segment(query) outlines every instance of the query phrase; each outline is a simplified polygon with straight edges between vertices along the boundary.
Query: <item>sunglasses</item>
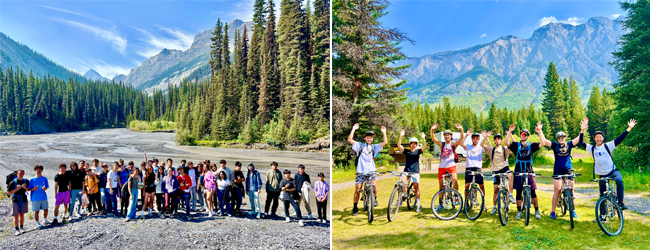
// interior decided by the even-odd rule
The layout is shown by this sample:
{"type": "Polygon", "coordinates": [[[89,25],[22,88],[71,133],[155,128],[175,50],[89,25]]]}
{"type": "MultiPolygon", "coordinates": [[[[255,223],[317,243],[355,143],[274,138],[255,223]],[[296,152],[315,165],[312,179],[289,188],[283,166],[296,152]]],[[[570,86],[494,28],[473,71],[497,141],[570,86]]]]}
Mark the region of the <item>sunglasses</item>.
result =
{"type": "Polygon", "coordinates": [[[565,139],[565,137],[558,137],[558,140],[565,139]]]}
{"type": "Polygon", "coordinates": [[[524,133],[520,136],[530,136],[528,135],[530,134],[524,133]]]}

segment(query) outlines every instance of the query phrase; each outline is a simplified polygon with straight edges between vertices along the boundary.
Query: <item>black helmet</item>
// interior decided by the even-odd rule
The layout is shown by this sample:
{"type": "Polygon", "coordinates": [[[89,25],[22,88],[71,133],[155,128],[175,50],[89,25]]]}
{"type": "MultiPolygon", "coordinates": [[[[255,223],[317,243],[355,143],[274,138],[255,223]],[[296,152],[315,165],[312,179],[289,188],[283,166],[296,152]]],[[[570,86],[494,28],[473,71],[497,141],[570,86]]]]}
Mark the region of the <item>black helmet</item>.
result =
{"type": "Polygon", "coordinates": [[[475,134],[474,132],[471,136],[472,138],[475,137],[479,137],[482,135],[480,134],[475,132],[475,134]]]}
{"type": "Polygon", "coordinates": [[[449,134],[452,135],[453,134],[451,130],[445,130],[443,133],[443,135],[449,134]]]}
{"type": "Polygon", "coordinates": [[[563,137],[567,137],[566,133],[565,133],[562,131],[561,131],[556,134],[556,138],[563,137]]]}
{"type": "Polygon", "coordinates": [[[597,136],[599,134],[604,137],[604,133],[603,132],[599,130],[600,131],[595,131],[594,134],[594,138],[596,134],[597,136]]]}
{"type": "Polygon", "coordinates": [[[493,139],[497,139],[498,138],[502,139],[502,135],[501,134],[498,134],[494,135],[493,139]]]}
{"type": "Polygon", "coordinates": [[[375,136],[375,133],[372,131],[366,131],[364,136],[375,136]]]}
{"type": "Polygon", "coordinates": [[[528,129],[522,129],[521,133],[524,134],[522,133],[527,133],[525,134],[530,135],[530,133],[528,129]]]}

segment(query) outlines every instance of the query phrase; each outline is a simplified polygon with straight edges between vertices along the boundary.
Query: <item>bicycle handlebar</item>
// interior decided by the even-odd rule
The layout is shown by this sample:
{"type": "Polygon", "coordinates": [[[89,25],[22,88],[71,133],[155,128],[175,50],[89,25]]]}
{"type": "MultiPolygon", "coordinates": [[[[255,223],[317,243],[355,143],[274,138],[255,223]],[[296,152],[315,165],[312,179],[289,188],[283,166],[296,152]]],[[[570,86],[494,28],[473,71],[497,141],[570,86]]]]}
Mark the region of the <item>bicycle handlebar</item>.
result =
{"type": "Polygon", "coordinates": [[[607,180],[613,180],[613,178],[611,177],[603,177],[601,178],[590,180],[590,182],[597,182],[607,180]]]}
{"type": "Polygon", "coordinates": [[[575,174],[569,175],[571,174],[567,174],[563,175],[552,175],[553,178],[558,177],[562,178],[567,177],[574,177],[581,176],[581,174],[575,174]]]}
{"type": "Polygon", "coordinates": [[[529,175],[537,176],[541,176],[541,174],[533,173],[515,173],[516,176],[529,175]]]}
{"type": "Polygon", "coordinates": [[[474,171],[468,171],[468,174],[473,176],[474,175],[479,175],[484,176],[482,172],[474,171]]]}

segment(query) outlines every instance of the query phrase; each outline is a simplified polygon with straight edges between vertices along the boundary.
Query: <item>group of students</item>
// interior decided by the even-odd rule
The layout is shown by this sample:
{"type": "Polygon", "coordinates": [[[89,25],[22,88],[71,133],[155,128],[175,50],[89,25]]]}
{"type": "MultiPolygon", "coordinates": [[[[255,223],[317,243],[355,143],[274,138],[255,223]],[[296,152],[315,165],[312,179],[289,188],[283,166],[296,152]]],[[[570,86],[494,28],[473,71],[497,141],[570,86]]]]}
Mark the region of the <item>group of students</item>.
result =
{"type": "MultiPolygon", "coordinates": [[[[543,147],[548,147],[553,151],[555,160],[554,165],[553,175],[570,175],[574,173],[571,161],[571,150],[578,145],[584,146],[594,159],[594,175],[613,178],[616,183],[618,204],[623,210],[627,209],[624,203],[624,185],[620,171],[615,165],[611,153],[624,139],[636,124],[636,120],[632,119],[628,122],[628,128],[614,140],[605,143],[604,133],[596,130],[593,135],[594,145],[587,145],[584,140],[584,133],[588,127],[589,120],[585,116],[580,125],[580,134],[567,142],[568,135],[561,131],[556,134],[557,143],[547,139],[542,131],[543,125],[540,121],[535,125],[535,131],[539,135],[540,143],[532,143],[528,141],[530,134],[529,129],[521,129],[519,143],[512,135],[516,125],[510,125],[504,139],[500,133],[493,136],[495,147],[486,138],[492,136],[492,132],[472,133],[471,128],[465,133],[461,124],[454,124],[460,132],[460,139],[453,141],[453,132],[447,129],[443,133],[443,141],[437,139],[434,134],[439,124],[433,124],[430,131],[432,140],[441,150],[440,162],[438,170],[439,189],[443,189],[442,179],[445,174],[450,173],[454,189],[458,190],[457,174],[456,165],[458,161],[455,151],[459,145],[467,150],[465,180],[465,191],[466,193],[473,178],[485,194],[483,176],[467,174],[471,172],[482,172],[483,154],[487,154],[490,160],[490,169],[495,174],[507,173],[510,169],[508,158],[511,153],[515,155],[514,173],[533,173],[533,154],[543,147]],[[464,144],[465,139],[471,135],[471,144],[464,144]]],[[[359,128],[359,124],[355,124],[348,138],[357,157],[356,172],[364,174],[357,177],[352,210],[353,215],[358,215],[358,208],[359,192],[367,177],[371,180],[377,194],[375,158],[388,142],[385,126],[381,128],[383,139],[382,143],[373,144],[375,134],[371,131],[364,133],[364,142],[357,142],[353,140],[355,132],[359,128]]],[[[419,147],[419,140],[414,137],[409,139],[409,148],[403,148],[401,144],[405,132],[401,131],[397,147],[406,155],[406,163],[402,176],[404,182],[410,176],[416,194],[417,212],[421,212],[419,182],[420,177],[419,160],[420,156],[427,148],[425,137],[425,133],[420,134],[424,143],[419,147]]],[[[518,210],[516,220],[521,218],[522,193],[524,180],[519,176],[515,176],[508,174],[510,203],[517,204],[518,210]],[[513,187],[516,191],[516,199],[512,194],[513,187]]],[[[554,176],[554,190],[550,218],[556,219],[555,209],[562,187],[562,180],[554,176]]],[[[531,187],[531,196],[535,210],[535,218],[540,219],[541,215],[539,211],[536,191],[537,187],[534,176],[529,176],[528,182],[531,187]]],[[[499,178],[495,178],[492,215],[496,213],[497,195],[499,183],[499,178]]],[[[598,187],[602,196],[605,191],[605,183],[601,181],[598,187]]],[[[569,185],[573,188],[574,184],[573,177],[569,177],[569,185]]],[[[577,218],[577,214],[573,211],[573,216],[577,218]]],[[[375,201],[374,206],[379,206],[375,201]]]]}
{"type": "Polygon", "coordinates": [[[181,165],[173,168],[173,159],[167,159],[166,163],[159,163],[158,159],[147,160],[145,151],[145,159],[137,169],[132,160],[126,166],[122,159],[113,163],[110,169],[106,163],[100,163],[98,159],[94,159],[91,166],[83,160],[78,163],[71,161],[69,171],[67,164],[60,164],[58,173],[54,176],[54,188],[56,197],[53,222],[48,220],[48,201],[46,192],[49,187],[48,179],[42,175],[44,167],[38,164],[34,168],[35,176],[30,179],[24,178],[25,172],[22,168],[7,177],[7,194],[12,197],[14,224],[17,236],[24,232],[24,214],[28,212],[27,192],[29,192],[35,219],[38,229],[46,225],[59,223],[59,209],[62,204],[65,212],[61,219],[80,219],[84,208],[88,217],[96,214],[117,217],[124,217],[127,222],[136,218],[145,219],[145,214],[153,216],[154,209],[161,219],[177,216],[178,206],[185,206],[185,219],[189,221],[192,217],[192,211],[198,212],[197,203],[204,209],[209,218],[215,215],[226,216],[247,216],[241,210],[242,200],[247,194],[250,200],[251,210],[248,214],[259,219],[263,216],[276,217],[279,198],[283,202],[286,222],[290,222],[289,206],[293,207],[300,226],[304,226],[300,205],[304,203],[309,219],[313,219],[309,199],[309,192],[315,192],[318,211],[318,223],[327,223],[326,214],[327,201],[329,197],[329,186],[323,173],[318,173],[318,179],[313,186],[310,178],[302,164],[298,166],[298,172],[292,178],[290,170],[279,171],[277,162],[272,163],[264,182],[252,162],[247,164],[248,171],[244,174],[241,162],[236,162],[234,172],[227,167],[225,160],[220,160],[219,166],[207,160],[199,162],[196,166],[190,161],[181,160],[181,165]],[[259,197],[264,184],[267,193],[265,213],[261,213],[259,197]],[[43,211],[43,224],[40,223],[39,211],[43,211]],[[141,214],[136,216],[139,203],[141,214]]]}

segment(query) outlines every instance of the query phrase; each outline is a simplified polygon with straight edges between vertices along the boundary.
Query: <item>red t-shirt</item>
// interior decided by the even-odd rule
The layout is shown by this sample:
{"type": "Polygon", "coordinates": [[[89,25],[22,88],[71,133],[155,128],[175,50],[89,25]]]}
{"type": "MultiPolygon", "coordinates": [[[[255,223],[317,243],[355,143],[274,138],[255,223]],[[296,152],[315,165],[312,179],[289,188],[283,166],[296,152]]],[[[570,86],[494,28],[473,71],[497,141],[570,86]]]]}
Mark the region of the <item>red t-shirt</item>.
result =
{"type": "Polygon", "coordinates": [[[177,178],[179,182],[180,189],[185,192],[188,193],[189,193],[189,189],[192,185],[192,181],[190,176],[189,175],[185,175],[183,176],[179,175],[177,178]],[[182,185],[185,184],[187,185],[182,185]]]}

